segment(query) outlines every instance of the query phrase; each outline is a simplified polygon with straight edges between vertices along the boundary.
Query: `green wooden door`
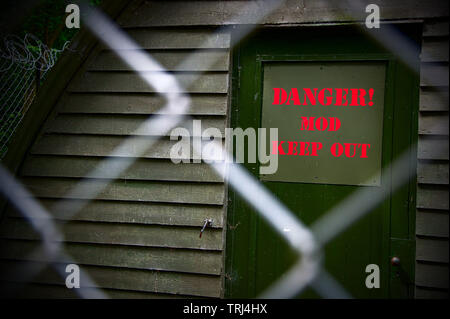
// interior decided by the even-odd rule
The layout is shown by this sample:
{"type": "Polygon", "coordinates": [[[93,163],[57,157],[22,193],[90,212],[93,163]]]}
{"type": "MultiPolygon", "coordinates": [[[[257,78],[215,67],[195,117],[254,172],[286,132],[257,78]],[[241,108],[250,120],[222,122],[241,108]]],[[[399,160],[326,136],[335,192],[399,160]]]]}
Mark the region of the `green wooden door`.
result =
{"type": "MultiPolygon", "coordinates": [[[[292,129],[292,117],[338,115],[346,125],[353,123],[349,138],[365,137],[377,144],[373,163],[364,162],[360,167],[334,162],[332,156],[302,158],[286,156],[280,159],[277,174],[260,176],[258,163],[244,163],[247,169],[306,224],[310,225],[349,195],[362,188],[368,188],[375,194],[380,191],[380,185],[391,185],[391,177],[381,179],[381,173],[368,183],[360,182],[377,171],[384,174],[391,161],[414,144],[417,138],[418,75],[398,59],[361,32],[351,27],[335,27],[265,30],[251,36],[236,48],[233,57],[234,65],[232,111],[232,127],[278,127],[280,140],[291,138],[295,140],[320,138],[315,132],[306,132],[292,129]],[[382,106],[381,112],[369,113],[348,112],[327,106],[283,106],[283,111],[270,104],[275,98],[273,88],[279,85],[287,90],[291,87],[361,87],[375,85],[378,99],[373,101],[382,106]],[[325,174],[314,171],[318,166],[325,174]]],[[[382,202],[370,213],[326,245],[324,257],[325,267],[349,293],[358,298],[412,298],[414,271],[414,234],[415,178],[382,202]],[[365,282],[368,275],[365,271],[368,264],[377,264],[380,269],[380,288],[367,288],[365,282]],[[400,267],[390,265],[392,255],[401,259],[400,267]]],[[[257,296],[294,263],[295,256],[280,237],[230,188],[228,208],[225,296],[236,298],[257,296]]],[[[416,34],[420,34],[416,25],[401,28],[412,40],[418,42],[416,34]]],[[[344,142],[345,134],[339,138],[330,131],[320,137],[324,145],[333,138],[344,142]]],[[[415,172],[415,154],[412,150],[409,170],[415,172]]],[[[310,288],[298,297],[317,297],[310,288]]]]}

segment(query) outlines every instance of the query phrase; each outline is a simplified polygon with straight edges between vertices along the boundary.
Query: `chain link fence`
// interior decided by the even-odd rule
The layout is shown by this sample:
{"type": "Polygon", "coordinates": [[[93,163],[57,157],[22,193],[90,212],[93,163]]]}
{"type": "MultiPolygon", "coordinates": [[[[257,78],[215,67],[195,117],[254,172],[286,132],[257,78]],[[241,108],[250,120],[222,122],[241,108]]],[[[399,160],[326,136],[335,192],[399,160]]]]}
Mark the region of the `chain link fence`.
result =
{"type": "MultiPolygon", "coordinates": [[[[233,163],[231,154],[226,162],[230,163],[224,171],[223,165],[211,163],[216,172],[248,202],[286,241],[299,255],[298,262],[261,296],[272,298],[287,298],[295,296],[306,287],[310,286],[323,297],[347,298],[351,297],[322,266],[322,249],[324,245],[365,215],[394,192],[411,178],[411,171],[408,164],[415,149],[415,145],[383,171],[391,175],[392,185],[384,185],[376,197],[367,188],[356,191],[309,228],[304,225],[296,216],[255,178],[240,165],[233,163]]],[[[85,24],[96,37],[112,50],[146,82],[165,98],[166,104],[162,113],[173,115],[169,117],[149,117],[137,131],[144,130],[150,135],[165,135],[182,122],[193,120],[185,115],[190,106],[190,99],[177,79],[140,47],[112,21],[107,18],[102,12],[86,5],[81,8],[85,15],[85,24]],[[154,73],[138,71],[143,69],[159,71],[154,73]]],[[[1,75],[2,94],[1,99],[1,139],[2,155],[6,151],[7,143],[33,99],[39,84],[64,48],[60,50],[49,49],[31,36],[27,36],[23,42],[16,38],[5,41],[6,51],[2,54],[1,75]]],[[[15,208],[24,215],[41,237],[41,248],[32,254],[45,254],[49,263],[57,256],[69,263],[71,258],[65,253],[61,235],[51,214],[38,203],[13,176],[0,166],[0,190],[15,208]]],[[[109,162],[114,161],[114,154],[122,154],[127,149],[129,140],[125,140],[109,157],[105,159],[69,192],[79,198],[85,198],[75,205],[63,199],[52,208],[56,213],[64,206],[65,220],[70,215],[74,215],[101,192],[106,186],[124,171],[142,154],[154,145],[148,140],[133,144],[135,155],[111,166],[109,162]],[[87,182],[89,178],[97,176],[99,171],[108,173],[108,178],[94,185],[87,182]],[[114,172],[108,169],[114,167],[114,172]]],[[[234,41],[236,43],[250,33],[263,18],[281,5],[284,1],[264,1],[265,14],[255,19],[253,26],[243,26],[234,41]]],[[[405,54],[395,51],[410,64],[410,57],[407,45],[402,46],[406,41],[394,35],[392,39],[384,38],[378,40],[387,42],[384,46],[404,50],[405,54]]],[[[27,282],[41,270],[36,267],[27,269],[11,270],[21,273],[23,283],[27,282]]],[[[92,289],[88,291],[76,290],[82,298],[106,298],[100,289],[92,289]]],[[[88,274],[83,274],[83,282],[92,282],[88,274]]],[[[222,145],[217,145],[217,154],[223,154],[222,145]]],[[[67,275],[62,268],[57,268],[63,278],[67,275]]],[[[191,63],[188,57],[182,64],[191,63]]]]}
{"type": "Polygon", "coordinates": [[[68,42],[64,46],[61,50],[47,47],[44,43],[32,34],[26,34],[23,39],[13,35],[8,36],[4,38],[0,48],[0,89],[1,93],[0,100],[0,159],[4,157],[8,149],[8,144],[11,138],[34,99],[39,89],[40,84],[44,80],[47,73],[54,65],[58,57],[64,50],[68,42]]]}

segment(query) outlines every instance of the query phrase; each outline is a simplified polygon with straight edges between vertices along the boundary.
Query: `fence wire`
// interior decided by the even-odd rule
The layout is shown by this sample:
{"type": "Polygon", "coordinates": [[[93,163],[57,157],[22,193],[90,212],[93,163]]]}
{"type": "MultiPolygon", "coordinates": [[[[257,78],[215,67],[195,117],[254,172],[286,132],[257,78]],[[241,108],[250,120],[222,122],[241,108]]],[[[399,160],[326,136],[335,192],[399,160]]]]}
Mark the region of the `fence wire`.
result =
{"type": "MultiPolygon", "coordinates": [[[[375,198],[366,188],[356,191],[327,213],[309,228],[254,177],[241,166],[235,163],[222,145],[216,145],[215,154],[226,154],[226,166],[221,163],[209,163],[219,175],[245,199],[286,241],[298,253],[299,259],[295,265],[260,296],[267,298],[287,298],[295,296],[309,285],[321,296],[327,298],[351,298],[350,294],[327,272],[322,263],[322,249],[324,245],[365,215],[411,178],[410,162],[415,146],[407,150],[388,167],[383,169],[382,180],[390,176],[391,184],[387,183],[375,198]]],[[[52,264],[64,279],[66,274],[62,268],[52,261],[63,260],[67,263],[76,263],[64,250],[63,235],[59,230],[64,221],[54,222],[60,211],[64,211],[66,221],[76,214],[123,172],[141,155],[154,145],[154,141],[138,139],[130,136],[74,187],[66,198],[81,198],[76,204],[63,198],[50,209],[51,213],[45,210],[18,181],[0,166],[0,190],[13,206],[26,218],[41,237],[41,246],[25,259],[34,260],[36,255],[46,255],[45,260],[38,265],[28,265],[26,269],[10,269],[10,273],[20,273],[23,284],[27,283],[45,267],[52,264]],[[132,142],[136,155],[117,160],[119,154],[123,154],[132,142]],[[92,177],[99,176],[100,171],[106,178],[93,185],[89,182],[92,177]]],[[[190,83],[180,84],[176,78],[146,52],[102,12],[83,3],[80,10],[84,13],[84,22],[91,32],[142,78],[147,84],[164,97],[166,103],[161,113],[169,116],[150,116],[134,133],[163,136],[179,125],[193,119],[187,115],[190,105],[190,98],[184,89],[199,78],[200,72],[190,83]],[[138,70],[151,70],[156,72],[143,72],[138,70]]],[[[9,53],[1,57],[10,64],[2,64],[2,69],[9,74],[32,72],[38,69],[43,77],[53,64],[60,51],[44,50],[36,60],[35,55],[20,54],[28,45],[9,41],[9,53]],[[21,60],[28,62],[22,68],[15,62],[21,60]]],[[[8,75],[3,82],[3,74],[0,85],[7,87],[6,93],[24,89],[27,98],[35,93],[35,79],[34,75],[16,77],[8,75]]],[[[241,28],[234,35],[233,43],[237,43],[256,28],[259,22],[285,2],[272,0],[262,2],[263,14],[241,28]]],[[[23,98],[14,99],[11,94],[5,97],[2,89],[2,110],[11,109],[10,114],[25,111],[31,102],[23,98]]],[[[378,38],[389,49],[409,50],[408,46],[402,46],[401,41],[408,41],[388,30],[388,34],[395,36],[378,38]],[[396,41],[394,45],[388,41],[396,41]]],[[[108,298],[100,289],[95,288],[88,290],[74,289],[82,298],[108,298]]],[[[88,287],[98,287],[88,273],[82,273],[83,283],[88,287]]],[[[396,52],[406,63],[410,64],[410,52],[396,52]]],[[[182,61],[180,65],[188,65],[195,56],[196,52],[182,61]]],[[[8,124],[7,128],[17,126],[20,121],[8,124]]],[[[6,145],[2,136],[2,148],[6,145]]],[[[13,131],[8,131],[8,140],[13,131]]]]}
{"type": "Polygon", "coordinates": [[[66,43],[61,50],[50,48],[32,34],[27,33],[23,39],[13,35],[6,36],[3,41],[0,51],[0,159],[2,159],[7,152],[10,139],[32,103],[36,95],[40,85],[47,73],[54,65],[58,57],[69,42],[66,43]]]}

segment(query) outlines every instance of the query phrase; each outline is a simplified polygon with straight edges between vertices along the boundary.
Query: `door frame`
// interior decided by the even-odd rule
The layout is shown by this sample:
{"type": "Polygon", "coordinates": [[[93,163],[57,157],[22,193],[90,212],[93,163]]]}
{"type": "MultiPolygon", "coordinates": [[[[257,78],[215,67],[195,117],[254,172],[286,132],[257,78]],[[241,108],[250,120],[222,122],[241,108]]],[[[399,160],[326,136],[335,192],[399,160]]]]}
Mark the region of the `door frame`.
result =
{"type": "MultiPolygon", "coordinates": [[[[417,56],[417,68],[412,70],[405,66],[394,54],[387,52],[380,53],[324,54],[256,54],[255,68],[255,78],[252,85],[255,85],[255,91],[262,93],[263,77],[263,63],[281,61],[285,62],[294,61],[386,61],[385,111],[389,111],[392,117],[389,121],[383,120],[383,131],[390,130],[391,134],[383,134],[383,145],[389,144],[387,148],[383,147],[383,153],[387,150],[389,154],[382,157],[382,168],[389,164],[401,151],[405,147],[404,142],[411,146],[417,143],[418,131],[419,60],[417,56]],[[408,127],[401,132],[392,124],[400,116],[406,116],[409,121],[408,127]],[[411,86],[415,88],[406,99],[398,93],[411,86]],[[403,143],[397,143],[394,136],[399,136],[403,143]],[[400,83],[398,78],[405,78],[407,83],[400,83]],[[390,110],[386,109],[388,105],[392,106],[390,110]]],[[[390,257],[400,255],[406,257],[402,259],[402,271],[400,272],[390,264],[388,259],[380,266],[382,273],[388,272],[388,275],[382,275],[382,285],[389,285],[387,297],[394,297],[408,298],[413,297],[414,286],[412,282],[408,282],[406,291],[404,280],[414,281],[415,247],[415,229],[416,167],[417,159],[416,148],[412,147],[410,154],[410,164],[411,180],[388,198],[382,205],[390,205],[389,216],[383,216],[383,254],[390,257]],[[407,216],[393,216],[392,211],[399,206],[407,204],[407,216]],[[407,202],[396,203],[396,197],[404,198],[406,193],[407,202]]],[[[247,269],[250,273],[255,259],[256,225],[258,218],[255,214],[235,214],[239,211],[244,211],[248,208],[230,186],[228,193],[228,202],[225,259],[225,297],[242,297],[242,287],[246,287],[247,293],[254,288],[254,283],[250,280],[242,285],[237,282],[249,280],[241,277],[235,268],[247,269]],[[246,239],[246,245],[242,245],[242,238],[246,239]],[[239,228],[240,233],[238,237],[235,230],[239,228]],[[238,262],[240,267],[235,267],[238,262]]],[[[261,112],[262,94],[258,94],[252,114],[248,114],[249,110],[240,109],[241,64],[242,44],[237,44],[232,54],[231,103],[231,127],[245,127],[238,125],[242,117],[250,117],[253,123],[261,123],[261,112]]],[[[402,29],[418,43],[420,43],[421,25],[411,23],[402,29]]],[[[258,172],[258,164],[242,164],[252,173],[258,172]]],[[[353,27],[345,26],[343,30],[344,34],[353,27]]],[[[287,32],[296,28],[283,28],[287,32]]],[[[274,28],[263,28],[270,31],[274,28]]],[[[321,29],[325,27],[316,27],[321,29]]]]}

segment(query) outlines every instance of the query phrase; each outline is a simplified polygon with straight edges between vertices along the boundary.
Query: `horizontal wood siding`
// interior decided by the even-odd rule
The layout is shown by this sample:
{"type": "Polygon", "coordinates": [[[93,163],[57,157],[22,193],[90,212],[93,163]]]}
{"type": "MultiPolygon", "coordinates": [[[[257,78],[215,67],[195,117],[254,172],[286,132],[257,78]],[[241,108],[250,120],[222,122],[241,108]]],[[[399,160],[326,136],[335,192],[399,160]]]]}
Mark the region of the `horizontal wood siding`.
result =
{"type": "MultiPolygon", "coordinates": [[[[101,157],[50,156],[31,156],[25,162],[22,171],[23,176],[60,177],[72,177],[76,178],[85,176],[92,171],[94,171],[89,175],[94,178],[112,178],[115,171],[126,163],[129,159],[121,158],[111,158],[106,161],[101,157]],[[103,169],[94,170],[103,162],[103,169]]],[[[211,166],[204,163],[182,163],[175,165],[170,161],[165,160],[135,159],[127,170],[117,177],[118,179],[129,180],[179,181],[210,182],[223,182],[223,178],[216,173],[211,166]]]]}
{"type": "MultiPolygon", "coordinates": [[[[170,159],[170,148],[179,141],[169,139],[170,132],[154,133],[145,120],[168,119],[165,99],[146,83],[111,51],[99,42],[55,104],[52,112],[25,158],[19,170],[21,181],[53,215],[55,224],[62,233],[65,252],[94,280],[94,286],[86,286],[81,278],[81,290],[93,293],[94,287],[102,288],[108,296],[120,298],[222,297],[222,290],[224,234],[225,188],[223,179],[207,163],[188,163],[174,164],[170,159]],[[213,218],[213,223],[199,238],[200,230],[206,218],[213,218]],[[92,201],[85,202],[98,188],[103,188],[92,201]],[[117,168],[128,167],[119,176],[115,175],[117,168]],[[73,191],[80,184],[84,185],[84,191],[73,191]],[[75,206],[81,208],[74,215],[70,208],[75,206]]],[[[223,133],[225,129],[229,89],[230,47],[230,33],[208,27],[196,28],[177,27],[157,28],[131,28],[134,17],[129,11],[123,13],[125,31],[177,79],[190,95],[191,103],[185,114],[192,115],[194,120],[201,120],[202,129],[217,128],[223,133]]],[[[27,265],[35,266],[50,260],[61,267],[73,261],[64,256],[49,260],[40,252],[32,255],[41,244],[39,236],[19,212],[9,206],[0,228],[0,263],[2,284],[12,287],[21,279],[7,275],[8,271],[27,265]]],[[[20,289],[24,297],[49,297],[74,298],[78,295],[65,288],[64,279],[51,268],[45,267],[43,272],[31,279],[26,290],[20,289]]],[[[178,126],[187,128],[192,135],[192,119],[178,126]]],[[[139,70],[157,76],[160,70],[143,68],[139,70]]],[[[192,148],[186,158],[193,158],[192,148]]],[[[135,1],[128,9],[134,8],[139,1],[135,1]]],[[[132,56],[136,51],[128,51],[132,56]]]]}
{"type": "MultiPolygon", "coordinates": [[[[221,250],[221,229],[207,229],[202,237],[205,240],[199,240],[199,230],[195,227],[178,227],[155,225],[119,224],[112,223],[86,222],[74,222],[64,223],[61,229],[64,235],[64,241],[71,242],[135,246],[150,247],[161,247],[194,249],[221,250]]],[[[38,240],[40,236],[35,233],[29,223],[22,219],[9,218],[2,223],[2,236],[5,238],[17,239],[38,240]]],[[[55,226],[60,226],[58,222],[55,226]]]]}
{"type": "MultiPolygon", "coordinates": [[[[105,92],[144,93],[156,93],[155,89],[152,87],[137,74],[130,72],[106,72],[88,71],[70,85],[69,92],[105,92]]],[[[173,75],[187,93],[227,93],[228,89],[228,74],[224,73],[208,73],[200,75],[192,72],[184,73],[173,73],[173,75]]],[[[176,92],[174,87],[170,87],[164,93],[176,92]]],[[[158,77],[158,72],[151,72],[150,76],[158,77]]]]}
{"type": "Polygon", "coordinates": [[[449,286],[449,276],[448,265],[447,263],[441,264],[440,263],[422,262],[418,261],[416,264],[416,285],[420,287],[434,288],[437,290],[448,290],[449,286]]]}
{"type": "Polygon", "coordinates": [[[97,195],[96,199],[151,202],[202,204],[223,205],[224,201],[224,190],[222,184],[212,183],[201,183],[185,182],[181,183],[163,182],[136,181],[120,180],[114,181],[95,179],[88,179],[82,180],[78,179],[58,178],[23,178],[22,182],[36,197],[55,198],[84,199],[91,198],[91,193],[103,186],[103,190],[97,195]],[[83,183],[83,190],[76,191],[72,191],[79,183],[83,183]]]}
{"type": "MultiPolygon", "coordinates": [[[[171,132],[169,131],[163,133],[152,131],[152,125],[146,125],[146,121],[150,116],[138,115],[133,116],[129,115],[83,115],[60,115],[56,117],[47,130],[48,133],[84,134],[97,135],[132,135],[155,136],[159,136],[163,135],[170,136],[171,132]]],[[[225,117],[218,116],[200,117],[196,116],[193,120],[200,120],[203,130],[213,127],[219,129],[224,137],[225,127],[225,117]]],[[[201,132],[192,132],[193,121],[189,120],[190,121],[181,123],[178,127],[186,128],[191,136],[195,135],[200,136],[201,132]]],[[[166,120],[171,121],[170,115],[159,115],[152,117],[152,120],[166,120]]]]}
{"type": "MultiPolygon", "coordinates": [[[[197,51],[174,50],[173,52],[166,50],[157,51],[155,50],[148,50],[147,53],[151,54],[153,58],[157,60],[166,70],[173,71],[222,71],[227,72],[229,68],[229,50],[211,50],[197,51]],[[189,63],[183,62],[189,59],[189,63]]],[[[133,71],[130,67],[119,59],[114,52],[105,50],[101,52],[89,66],[89,71],[133,71]]],[[[139,71],[157,71],[157,69],[146,68],[142,67],[139,71]]],[[[135,52],[129,50],[125,52],[132,57],[135,52]]]]}
{"type": "Polygon", "coordinates": [[[449,163],[445,161],[427,161],[419,160],[417,170],[418,176],[418,182],[424,184],[438,184],[436,185],[444,184],[448,181],[449,177],[449,163]]]}
{"type": "MultiPolygon", "coordinates": [[[[86,265],[120,267],[142,269],[147,269],[195,273],[216,275],[220,275],[222,259],[220,251],[206,250],[170,249],[155,247],[128,246],[124,245],[98,244],[85,245],[74,242],[67,242],[64,250],[81,264],[86,265]]],[[[46,261],[46,256],[39,254],[28,257],[28,255],[38,248],[40,244],[38,241],[26,240],[5,239],[1,241],[1,257],[9,259],[20,260],[46,261]]],[[[67,258],[62,257],[51,260],[58,263],[71,262],[67,258]]]]}
{"type": "MultiPolygon", "coordinates": [[[[441,160],[449,160],[449,151],[448,136],[424,135],[419,135],[418,154],[418,159],[441,160]]],[[[421,124],[418,125],[421,126],[421,124]]]]}
{"type": "MultiPolygon", "coordinates": [[[[89,93],[74,93],[67,94],[63,104],[61,102],[60,113],[99,114],[142,114],[146,115],[155,114],[163,114],[168,111],[164,107],[165,103],[164,98],[156,94],[128,93],[124,94],[120,93],[97,93],[93,94],[89,93]]],[[[227,95],[221,94],[190,94],[191,104],[186,114],[194,115],[226,115],[227,95]]]]}
{"type": "MultiPolygon", "coordinates": [[[[107,200],[94,200],[89,202],[74,215],[70,209],[73,206],[79,206],[83,200],[71,199],[65,199],[66,205],[59,207],[58,212],[51,209],[61,199],[40,198],[40,202],[52,215],[57,220],[69,220],[99,222],[112,222],[130,224],[145,224],[183,226],[197,226],[202,223],[207,218],[213,218],[215,222],[212,227],[223,227],[223,207],[212,205],[194,205],[165,203],[107,200]]],[[[20,218],[21,214],[12,209],[7,210],[8,216],[20,218]]]]}
{"type": "Polygon", "coordinates": [[[423,41],[421,60],[423,62],[436,62],[434,61],[443,62],[449,62],[449,47],[445,37],[433,36],[435,37],[425,37],[423,41]]]}
{"type": "MultiPolygon", "coordinates": [[[[89,274],[93,281],[91,285],[85,285],[85,288],[104,288],[145,292],[153,292],[179,294],[195,296],[220,297],[220,277],[216,276],[195,274],[170,272],[154,270],[148,270],[94,266],[82,265],[82,268],[89,274]]],[[[44,267],[44,270],[31,280],[32,283],[46,283],[56,285],[63,283],[59,272],[49,267],[44,267]]],[[[11,269],[16,269],[24,266],[24,262],[20,261],[8,261],[0,261],[0,272],[3,280],[8,281],[18,281],[20,279],[15,272],[10,272],[11,269]],[[7,278],[6,276],[9,270],[10,274],[7,278]]],[[[28,265],[33,268],[41,267],[40,262],[29,262],[28,265]]],[[[64,272],[66,264],[57,264],[52,267],[58,267],[60,272],[64,272]]]]}
{"type": "Polygon", "coordinates": [[[442,239],[442,240],[426,238],[422,238],[418,237],[416,244],[416,259],[419,261],[423,260],[433,262],[449,263],[449,243],[448,239],[442,239]]]}
{"type": "MultiPolygon", "coordinates": [[[[170,150],[177,142],[168,138],[148,137],[132,137],[99,135],[73,135],[51,134],[45,134],[34,145],[31,150],[31,154],[42,155],[99,156],[126,157],[134,157],[170,160],[170,150]]],[[[181,158],[192,158],[193,153],[192,144],[191,145],[190,153],[181,158]]],[[[209,158],[206,153],[205,159],[209,158]]]]}
{"type": "Polygon", "coordinates": [[[449,217],[448,213],[438,210],[422,209],[418,209],[416,217],[416,221],[417,225],[416,230],[416,234],[420,236],[434,237],[449,238],[449,217]]]}
{"type": "MultiPolygon", "coordinates": [[[[161,28],[156,28],[152,29],[146,28],[132,28],[133,20],[126,17],[126,22],[122,22],[122,26],[127,29],[128,34],[133,38],[142,49],[154,50],[157,49],[161,50],[184,49],[229,49],[230,45],[230,33],[217,30],[219,32],[210,32],[213,30],[204,28],[203,29],[191,28],[184,26],[180,28],[171,28],[167,29],[161,28]]],[[[134,14],[138,12],[134,10],[134,14]]]]}
{"type": "MultiPolygon", "coordinates": [[[[97,288],[89,288],[67,289],[66,285],[54,284],[50,284],[28,283],[24,285],[23,283],[17,283],[9,281],[10,282],[2,282],[5,291],[12,291],[16,292],[16,297],[24,299],[36,298],[43,299],[71,299],[78,298],[81,296],[94,296],[94,294],[97,290],[97,288]]],[[[108,289],[102,287],[102,291],[108,298],[127,299],[177,299],[202,298],[198,296],[179,295],[148,292],[128,290],[108,289]]],[[[4,295],[5,299],[11,295],[4,295]]]]}
{"type": "Polygon", "coordinates": [[[449,109],[448,100],[449,98],[448,91],[443,88],[441,89],[436,89],[425,87],[421,87],[420,92],[420,111],[447,111],[447,113],[449,109]]]}
{"type": "MultiPolygon", "coordinates": [[[[132,21],[118,19],[122,24],[131,27],[210,25],[245,24],[261,23],[266,24],[289,24],[302,23],[309,24],[325,22],[365,21],[367,15],[365,11],[366,5],[373,3],[368,0],[357,2],[342,3],[342,0],[287,0],[272,12],[267,12],[267,4],[257,1],[226,0],[228,1],[168,1],[150,1],[144,2],[136,8],[132,21]],[[168,14],[168,12],[175,12],[178,14],[168,14]]],[[[384,10],[381,14],[383,19],[388,20],[427,18],[448,16],[448,5],[445,1],[435,0],[426,1],[414,0],[381,0],[376,3],[384,10]]]]}
{"type": "Polygon", "coordinates": [[[449,262],[448,258],[449,240],[449,164],[448,137],[449,133],[448,96],[448,68],[449,54],[448,31],[449,26],[447,21],[429,19],[425,21],[423,32],[421,75],[418,155],[417,182],[416,249],[416,298],[439,298],[448,297],[448,282],[449,262]]]}
{"type": "Polygon", "coordinates": [[[448,135],[449,131],[448,130],[448,123],[449,121],[448,112],[428,112],[422,111],[419,117],[419,134],[428,135],[448,135]]]}

